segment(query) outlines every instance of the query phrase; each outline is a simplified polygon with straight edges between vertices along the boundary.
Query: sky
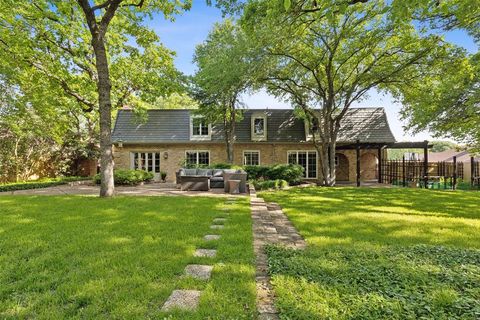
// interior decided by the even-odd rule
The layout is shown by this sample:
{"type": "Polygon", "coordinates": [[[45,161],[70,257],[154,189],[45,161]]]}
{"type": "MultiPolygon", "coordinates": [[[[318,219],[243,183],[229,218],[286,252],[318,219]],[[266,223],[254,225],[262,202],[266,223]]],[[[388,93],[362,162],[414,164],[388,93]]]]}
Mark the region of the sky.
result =
{"type": "MultiPolygon", "coordinates": [[[[170,49],[176,51],[175,65],[182,72],[190,75],[195,73],[196,67],[192,60],[196,45],[202,43],[206,38],[209,32],[213,27],[214,23],[222,21],[222,16],[220,10],[206,5],[206,1],[194,1],[191,10],[184,13],[176,17],[175,21],[167,21],[161,16],[154,16],[152,20],[146,23],[159,35],[162,42],[170,49]]],[[[383,95],[376,92],[371,92],[368,98],[355,105],[354,107],[384,107],[393,133],[398,141],[409,141],[438,140],[431,136],[430,132],[422,132],[414,135],[409,132],[405,132],[403,128],[404,124],[400,119],[399,112],[401,109],[401,104],[395,102],[392,96],[388,95],[383,95]]],[[[247,108],[292,108],[289,104],[278,100],[267,94],[264,90],[250,95],[244,95],[243,100],[247,108]]],[[[454,43],[465,48],[468,52],[474,52],[478,49],[471,38],[464,31],[453,31],[445,34],[445,39],[450,42],[454,43]]]]}

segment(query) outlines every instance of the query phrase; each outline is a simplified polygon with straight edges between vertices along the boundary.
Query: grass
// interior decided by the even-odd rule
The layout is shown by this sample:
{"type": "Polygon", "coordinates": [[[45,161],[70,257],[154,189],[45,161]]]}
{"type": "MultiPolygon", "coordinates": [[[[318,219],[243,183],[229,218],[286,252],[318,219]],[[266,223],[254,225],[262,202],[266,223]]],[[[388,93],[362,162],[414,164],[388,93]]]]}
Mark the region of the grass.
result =
{"type": "Polygon", "coordinates": [[[119,197],[112,199],[103,199],[91,197],[39,197],[5,196],[0,199],[0,319],[34,318],[39,319],[155,319],[169,317],[175,319],[225,319],[252,318],[255,308],[255,290],[251,225],[248,200],[243,199],[228,207],[232,209],[224,230],[213,230],[209,228],[214,218],[226,216],[222,209],[225,205],[223,200],[218,198],[184,197],[119,197]],[[160,312],[162,305],[174,289],[194,289],[203,290],[198,312],[175,311],[171,313],[160,312]],[[185,266],[192,263],[214,264],[211,281],[206,282],[182,276],[185,266]],[[218,250],[216,258],[194,258],[193,253],[196,248],[214,248],[218,250]],[[222,238],[215,242],[204,242],[203,236],[210,233],[222,234],[222,238]]]}
{"type": "Polygon", "coordinates": [[[307,240],[308,247],[304,253],[273,247],[268,248],[270,270],[277,298],[277,304],[283,319],[480,319],[480,193],[460,191],[438,191],[414,189],[324,188],[311,187],[260,193],[266,200],[279,203],[293,223],[307,240]]]}

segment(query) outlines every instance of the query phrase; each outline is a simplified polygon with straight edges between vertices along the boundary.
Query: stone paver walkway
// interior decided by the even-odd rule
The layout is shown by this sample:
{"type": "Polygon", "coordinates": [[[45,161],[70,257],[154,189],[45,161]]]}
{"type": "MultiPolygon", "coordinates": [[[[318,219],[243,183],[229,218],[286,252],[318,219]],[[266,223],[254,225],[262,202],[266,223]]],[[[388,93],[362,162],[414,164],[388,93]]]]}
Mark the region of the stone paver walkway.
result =
{"type": "Polygon", "coordinates": [[[302,249],[306,247],[306,243],[288,219],[283,213],[280,207],[275,204],[266,204],[262,198],[257,198],[255,190],[251,187],[250,191],[251,201],[251,211],[253,224],[254,251],[256,258],[256,275],[257,297],[257,308],[259,315],[259,319],[279,319],[277,311],[274,304],[274,295],[268,274],[267,256],[264,249],[265,245],[270,244],[276,244],[297,249],[302,249]]]}
{"type": "Polygon", "coordinates": [[[209,280],[211,276],[211,273],[213,269],[213,266],[205,265],[187,265],[185,269],[185,274],[194,278],[202,280],[209,280]]]}
{"type": "Polygon", "coordinates": [[[173,309],[190,310],[195,310],[198,306],[200,297],[202,292],[195,290],[174,290],[167,300],[163,306],[161,310],[164,311],[169,311],[173,309]]]}

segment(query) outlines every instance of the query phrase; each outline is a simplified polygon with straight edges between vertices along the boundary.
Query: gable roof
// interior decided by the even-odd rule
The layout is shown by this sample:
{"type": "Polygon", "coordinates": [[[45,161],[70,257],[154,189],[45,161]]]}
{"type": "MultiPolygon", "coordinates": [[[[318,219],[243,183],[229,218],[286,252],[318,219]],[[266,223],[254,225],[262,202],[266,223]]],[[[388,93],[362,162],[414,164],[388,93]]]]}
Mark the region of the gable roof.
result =
{"type": "MultiPolygon", "coordinates": [[[[133,111],[123,109],[118,111],[112,137],[114,142],[121,141],[125,143],[140,143],[197,142],[190,140],[190,116],[194,110],[182,109],[170,110],[162,109],[148,110],[146,123],[139,121],[133,111]]],[[[353,108],[348,110],[341,123],[341,127],[337,141],[341,143],[348,143],[355,142],[358,138],[361,142],[380,143],[396,142],[391,131],[383,108],[353,108]]],[[[304,122],[300,119],[296,118],[292,109],[246,109],[243,114],[243,118],[236,125],[237,142],[251,142],[251,118],[253,114],[263,113],[267,115],[267,142],[306,142],[304,122]]],[[[212,134],[211,141],[216,142],[224,141],[222,125],[215,123],[212,127],[212,134]]]]}

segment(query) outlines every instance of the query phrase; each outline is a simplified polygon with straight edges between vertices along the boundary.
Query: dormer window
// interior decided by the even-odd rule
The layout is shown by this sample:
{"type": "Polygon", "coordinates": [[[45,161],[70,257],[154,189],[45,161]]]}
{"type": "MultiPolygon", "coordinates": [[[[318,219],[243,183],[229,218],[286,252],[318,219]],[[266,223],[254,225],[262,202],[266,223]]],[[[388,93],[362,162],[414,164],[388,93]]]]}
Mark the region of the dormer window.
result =
{"type": "Polygon", "coordinates": [[[203,117],[199,116],[192,116],[190,120],[190,124],[191,140],[210,140],[211,136],[211,125],[207,123],[205,119],[203,117]]]}
{"type": "Polygon", "coordinates": [[[262,141],[267,139],[267,120],[266,115],[262,113],[263,114],[253,114],[251,120],[251,136],[252,140],[257,141],[262,141]]]}

